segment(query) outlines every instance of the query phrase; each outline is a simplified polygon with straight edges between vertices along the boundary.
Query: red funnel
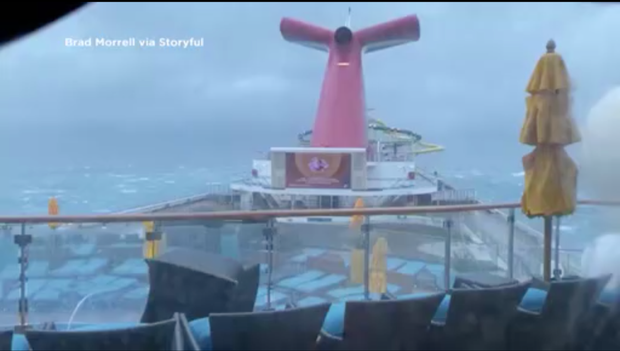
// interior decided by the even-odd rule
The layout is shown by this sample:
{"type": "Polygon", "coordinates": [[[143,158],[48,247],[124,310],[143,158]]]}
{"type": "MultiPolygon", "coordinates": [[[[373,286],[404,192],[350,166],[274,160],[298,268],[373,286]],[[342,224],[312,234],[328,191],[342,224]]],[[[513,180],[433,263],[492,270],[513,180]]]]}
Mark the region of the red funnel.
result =
{"type": "Polygon", "coordinates": [[[287,18],[282,19],[280,27],[283,39],[328,52],[329,56],[311,141],[311,147],[344,147],[367,148],[367,131],[365,98],[363,81],[362,60],[362,53],[367,53],[418,40],[420,36],[419,22],[415,14],[354,32],[346,27],[341,27],[334,31],[296,20],[287,18]]]}

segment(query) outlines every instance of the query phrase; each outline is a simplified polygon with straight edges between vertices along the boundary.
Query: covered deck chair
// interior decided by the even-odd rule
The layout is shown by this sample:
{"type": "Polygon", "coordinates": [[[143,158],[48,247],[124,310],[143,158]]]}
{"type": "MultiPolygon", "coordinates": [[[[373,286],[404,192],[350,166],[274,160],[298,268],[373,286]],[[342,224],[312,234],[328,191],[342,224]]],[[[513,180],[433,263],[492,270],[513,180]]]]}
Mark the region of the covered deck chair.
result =
{"type": "Polygon", "coordinates": [[[239,312],[249,312],[253,310],[258,289],[260,272],[259,265],[254,265],[247,268],[235,260],[222,256],[189,249],[177,249],[168,251],[154,259],[148,259],[150,287],[147,303],[141,322],[150,323],[170,318],[175,312],[184,313],[190,321],[207,317],[212,313],[239,312]]]}
{"type": "Polygon", "coordinates": [[[315,350],[320,330],[330,306],[329,304],[319,304],[314,306],[276,311],[245,313],[212,314],[209,319],[212,349],[221,351],[226,350],[275,350],[279,351],[290,350],[315,350]]]}
{"type": "Polygon", "coordinates": [[[65,331],[41,330],[25,330],[25,337],[29,346],[32,351],[63,351],[67,350],[78,351],[90,351],[101,350],[105,351],[128,350],[138,350],[183,351],[183,345],[178,322],[179,318],[176,314],[172,319],[151,324],[142,324],[134,326],[113,328],[105,328],[105,326],[96,325],[91,328],[83,328],[65,331]]]}
{"type": "Polygon", "coordinates": [[[351,301],[346,303],[345,312],[343,340],[341,345],[343,350],[418,350],[424,348],[429,327],[432,319],[439,305],[445,297],[445,293],[438,293],[425,296],[398,300],[368,301],[351,301]]]}
{"type": "Polygon", "coordinates": [[[438,315],[431,325],[430,342],[427,346],[434,350],[507,350],[506,330],[511,320],[517,313],[518,305],[530,286],[530,282],[494,288],[474,289],[453,289],[449,294],[449,305],[445,316],[438,315]]]}
{"type": "Polygon", "coordinates": [[[0,330],[0,351],[9,351],[12,349],[12,345],[13,335],[14,333],[12,328],[8,329],[0,330]]]}
{"type": "Polygon", "coordinates": [[[540,307],[532,306],[527,306],[522,303],[518,313],[509,326],[509,345],[512,350],[565,350],[571,348],[575,341],[574,337],[578,330],[579,323],[587,314],[588,310],[592,308],[598,296],[600,282],[600,278],[570,278],[546,283],[536,278],[533,282],[533,288],[528,291],[526,298],[533,293],[543,294],[541,300],[545,301],[540,307]]]}

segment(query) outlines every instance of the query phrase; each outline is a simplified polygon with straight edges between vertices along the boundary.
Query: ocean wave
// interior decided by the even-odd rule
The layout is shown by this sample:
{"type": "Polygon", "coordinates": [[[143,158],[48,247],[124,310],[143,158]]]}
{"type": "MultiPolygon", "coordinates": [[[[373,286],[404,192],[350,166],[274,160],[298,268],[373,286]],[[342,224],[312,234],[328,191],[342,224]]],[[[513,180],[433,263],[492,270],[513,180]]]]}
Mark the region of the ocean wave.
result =
{"type": "Polygon", "coordinates": [[[107,174],[111,177],[118,178],[131,178],[136,176],[133,174],[122,174],[111,173],[107,174]]]}
{"type": "Polygon", "coordinates": [[[137,178],[128,179],[124,182],[130,183],[145,182],[152,180],[148,177],[141,177],[137,178]]]}
{"type": "Polygon", "coordinates": [[[138,192],[138,190],[134,189],[121,189],[120,192],[124,194],[133,194],[138,192]]]}
{"type": "Polygon", "coordinates": [[[27,195],[32,195],[51,194],[61,194],[65,193],[65,190],[59,189],[28,189],[22,191],[22,194],[27,195]]]}
{"type": "Polygon", "coordinates": [[[520,172],[511,173],[511,176],[514,177],[522,177],[526,174],[525,173],[524,171],[520,171],[520,172]]]}

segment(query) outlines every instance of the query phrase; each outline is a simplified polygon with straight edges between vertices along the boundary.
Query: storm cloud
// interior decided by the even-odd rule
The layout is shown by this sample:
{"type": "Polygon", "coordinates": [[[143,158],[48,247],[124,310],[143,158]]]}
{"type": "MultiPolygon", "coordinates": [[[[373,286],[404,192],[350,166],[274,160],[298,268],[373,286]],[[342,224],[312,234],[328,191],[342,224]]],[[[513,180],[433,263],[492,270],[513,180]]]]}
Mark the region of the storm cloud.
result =
{"type": "Polygon", "coordinates": [[[216,154],[228,153],[221,163],[252,156],[270,146],[293,145],[297,133],[311,128],[327,55],[285,42],[279,34],[279,20],[286,15],[334,29],[344,23],[348,7],[352,7],[354,29],[414,13],[420,17],[422,35],[420,42],[368,55],[365,60],[367,102],[386,123],[419,132],[432,142],[443,143],[449,148],[442,157],[474,164],[496,159],[509,161],[508,167],[519,168],[520,156],[529,150],[518,145],[518,133],[523,119],[526,82],[548,39],[554,38],[575,82],[575,117],[580,124],[595,101],[620,80],[620,48],[616,34],[620,29],[620,6],[576,3],[95,3],[27,38],[0,50],[0,120],[4,136],[0,142],[0,158],[14,162],[86,162],[90,160],[115,160],[121,157],[149,160],[154,163],[205,162],[216,154]],[[203,38],[205,46],[197,48],[127,47],[65,47],[66,38],[151,39],[165,38],[176,39],[203,38]]]}

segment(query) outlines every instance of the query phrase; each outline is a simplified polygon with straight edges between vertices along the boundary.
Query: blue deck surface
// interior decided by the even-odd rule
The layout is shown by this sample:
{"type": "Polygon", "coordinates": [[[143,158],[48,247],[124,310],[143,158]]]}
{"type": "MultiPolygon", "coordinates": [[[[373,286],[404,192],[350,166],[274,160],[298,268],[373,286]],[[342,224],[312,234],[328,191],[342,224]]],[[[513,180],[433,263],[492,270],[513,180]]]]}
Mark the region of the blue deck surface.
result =
{"type": "Polygon", "coordinates": [[[102,258],[92,258],[90,259],[75,259],[67,261],[64,265],[57,269],[51,272],[51,275],[56,276],[60,276],[64,277],[71,276],[71,277],[95,274],[95,273],[108,264],[108,259],[102,258]]]}
{"type": "MultiPolygon", "coordinates": [[[[63,297],[74,294],[81,296],[85,296],[91,294],[106,294],[118,292],[122,290],[130,288],[139,284],[137,279],[133,278],[108,275],[98,275],[90,278],[79,278],[75,279],[67,278],[43,279],[33,279],[29,280],[27,288],[27,297],[36,302],[49,302],[60,301],[63,297]]],[[[13,288],[4,298],[5,301],[15,301],[19,299],[20,293],[19,288],[13,288]]]]}
{"type": "MultiPolygon", "coordinates": [[[[282,292],[276,291],[271,291],[270,298],[270,300],[271,304],[275,304],[282,301],[282,300],[286,300],[290,297],[282,292]]],[[[255,303],[255,307],[259,307],[260,308],[266,306],[268,301],[267,300],[267,295],[265,292],[265,295],[259,296],[258,295],[255,303]]]]}
{"type": "Polygon", "coordinates": [[[52,302],[60,300],[61,296],[65,293],[71,291],[73,280],[71,279],[46,279],[46,285],[38,292],[33,296],[33,301],[48,302],[52,302]]]}
{"type": "MultiPolygon", "coordinates": [[[[30,298],[39,291],[46,285],[47,281],[44,279],[32,279],[28,281],[28,288],[26,291],[26,298],[30,298]]],[[[15,288],[8,293],[5,298],[6,301],[17,301],[20,297],[20,288],[15,288]]]]}
{"type": "Polygon", "coordinates": [[[69,250],[76,256],[89,256],[94,254],[96,249],[96,245],[92,243],[88,243],[90,244],[69,245],[68,246],[69,250]]]}
{"type": "Polygon", "coordinates": [[[330,302],[325,299],[318,297],[309,296],[298,301],[297,300],[297,305],[300,307],[306,307],[323,303],[330,302]]]}
{"type": "Polygon", "coordinates": [[[331,274],[316,280],[309,281],[295,287],[295,289],[304,292],[308,293],[316,291],[333,285],[338,284],[348,279],[346,276],[335,274],[331,274]]]}
{"type": "Polygon", "coordinates": [[[276,284],[281,287],[293,289],[307,282],[311,281],[316,280],[326,275],[327,273],[321,271],[315,270],[311,270],[302,274],[294,276],[290,278],[284,279],[276,284]]]}
{"type": "Polygon", "coordinates": [[[328,252],[328,250],[315,248],[306,248],[302,251],[307,255],[313,257],[315,257],[323,254],[327,252],[328,252]]]}
{"type": "Polygon", "coordinates": [[[148,267],[144,259],[127,259],[120,265],[114,268],[111,273],[115,275],[146,275],[148,272],[148,267]]]}
{"type": "Polygon", "coordinates": [[[122,296],[122,298],[126,299],[135,300],[145,300],[148,296],[149,291],[149,287],[147,286],[142,286],[131,290],[122,296]]]}
{"type": "Polygon", "coordinates": [[[399,258],[389,258],[389,256],[386,260],[387,268],[388,271],[393,271],[398,269],[407,263],[407,261],[399,258]]]}
{"type": "Polygon", "coordinates": [[[400,268],[395,272],[406,275],[415,275],[427,265],[425,262],[413,261],[409,261],[406,263],[400,268]]]}
{"type": "Polygon", "coordinates": [[[87,280],[75,282],[74,290],[81,296],[85,296],[91,294],[99,294],[117,292],[121,290],[132,286],[133,285],[137,284],[137,280],[133,278],[118,277],[109,275],[100,275],[87,280]]]}
{"type": "MultiPolygon", "coordinates": [[[[330,290],[327,294],[335,299],[343,299],[349,296],[364,294],[364,285],[357,285],[349,287],[330,290]]],[[[399,286],[392,284],[387,284],[387,291],[393,294],[397,293],[400,288],[399,286]]]]}
{"type": "Polygon", "coordinates": [[[298,263],[302,263],[306,262],[308,258],[313,257],[319,256],[327,252],[327,250],[321,249],[311,248],[308,248],[304,249],[302,254],[297,255],[290,259],[291,262],[298,263]]]}
{"type": "MultiPolygon", "coordinates": [[[[49,262],[45,261],[30,261],[27,269],[28,277],[37,278],[45,276],[47,274],[49,266],[49,262]]],[[[0,272],[0,279],[5,280],[18,279],[20,270],[20,265],[16,263],[8,265],[0,272]]]]}

